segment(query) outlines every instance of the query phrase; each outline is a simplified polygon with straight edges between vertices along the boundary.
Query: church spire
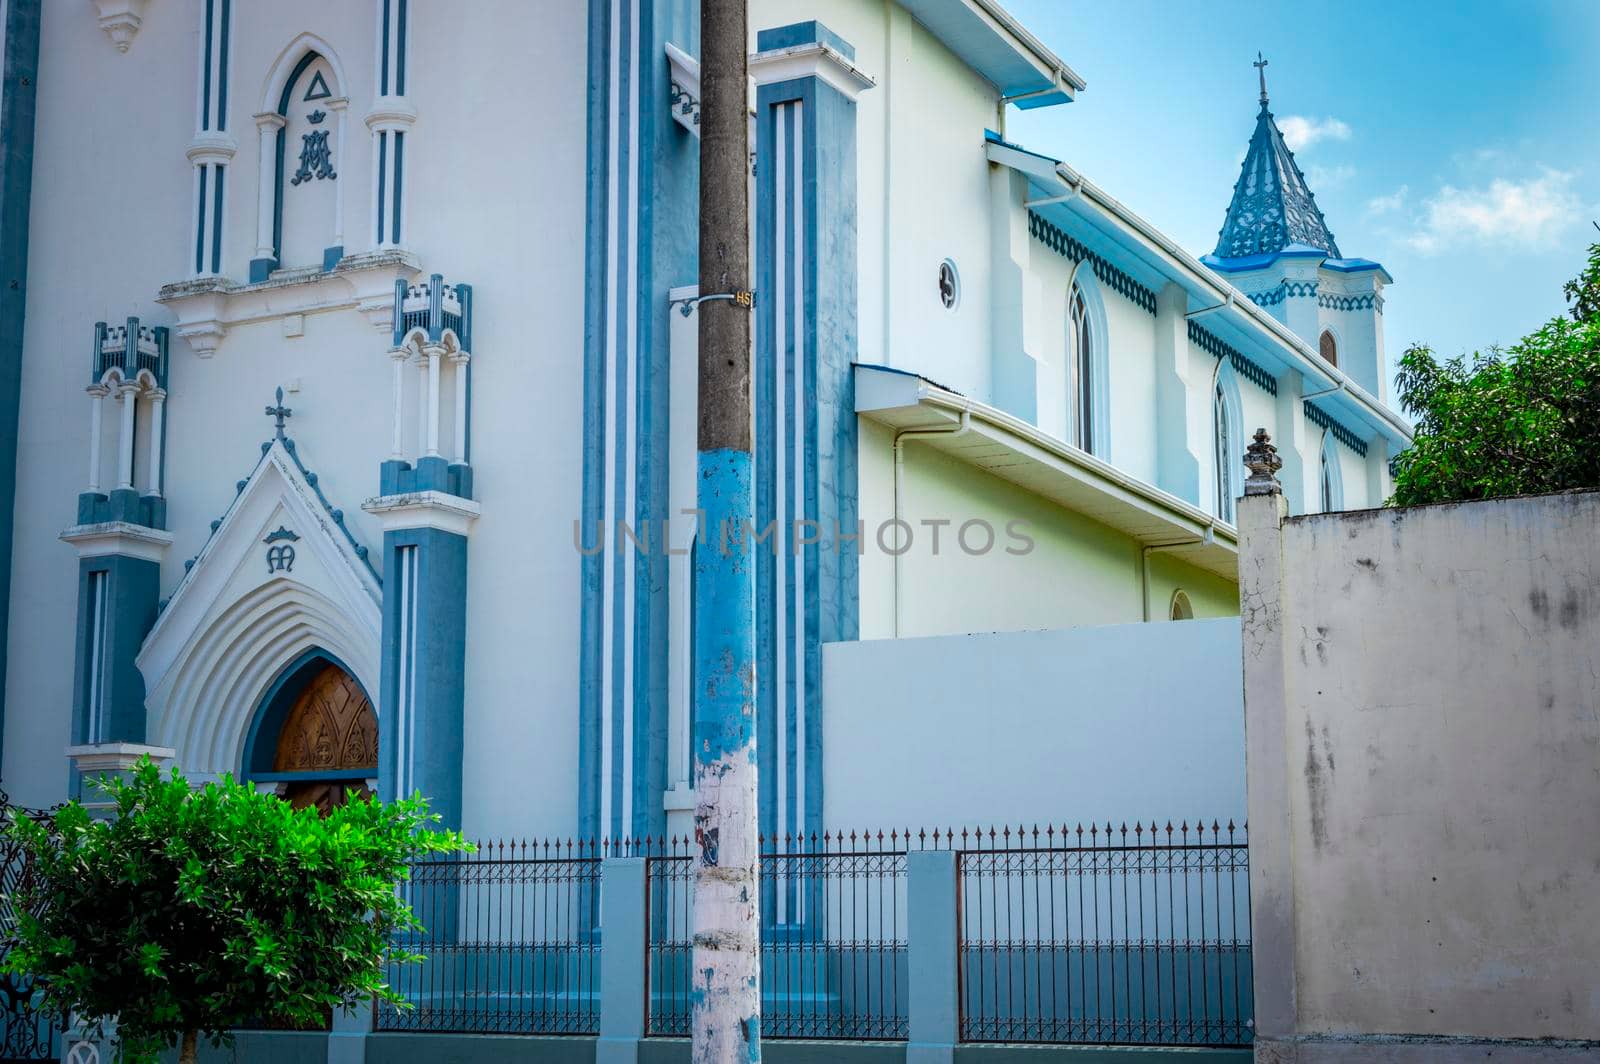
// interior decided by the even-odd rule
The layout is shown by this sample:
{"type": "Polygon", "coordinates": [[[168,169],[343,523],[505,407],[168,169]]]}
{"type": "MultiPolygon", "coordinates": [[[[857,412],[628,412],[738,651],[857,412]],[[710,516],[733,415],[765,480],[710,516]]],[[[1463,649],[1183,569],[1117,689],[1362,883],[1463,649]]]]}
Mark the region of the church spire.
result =
{"type": "Polygon", "coordinates": [[[1293,248],[1319,250],[1333,258],[1342,257],[1308,186],[1269,109],[1264,70],[1268,63],[1259,53],[1255,62],[1260,86],[1260,112],[1213,256],[1228,259],[1281,252],[1293,248]]]}

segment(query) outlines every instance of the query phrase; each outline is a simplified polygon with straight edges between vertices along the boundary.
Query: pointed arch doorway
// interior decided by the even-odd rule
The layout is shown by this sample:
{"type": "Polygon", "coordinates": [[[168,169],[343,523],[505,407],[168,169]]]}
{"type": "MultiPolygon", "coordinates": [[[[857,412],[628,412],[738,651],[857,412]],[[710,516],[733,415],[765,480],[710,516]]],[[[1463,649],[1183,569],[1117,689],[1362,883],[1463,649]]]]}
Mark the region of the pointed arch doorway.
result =
{"type": "Polygon", "coordinates": [[[313,806],[325,813],[345,803],[350,792],[371,796],[378,772],[378,725],[372,702],[362,686],[342,663],[322,650],[310,651],[285,668],[263,701],[248,739],[245,760],[246,775],[253,783],[270,785],[297,809],[313,806]]]}

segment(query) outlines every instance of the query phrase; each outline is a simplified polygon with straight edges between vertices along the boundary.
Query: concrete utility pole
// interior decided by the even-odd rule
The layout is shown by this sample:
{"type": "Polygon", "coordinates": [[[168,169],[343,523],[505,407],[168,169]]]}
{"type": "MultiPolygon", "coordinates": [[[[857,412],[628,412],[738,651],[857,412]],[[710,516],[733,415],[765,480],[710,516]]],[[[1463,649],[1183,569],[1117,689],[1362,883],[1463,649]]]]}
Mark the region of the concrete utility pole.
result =
{"type": "Polygon", "coordinates": [[[753,525],[751,350],[751,296],[749,290],[749,139],[746,0],[702,0],[700,147],[699,310],[699,363],[697,504],[703,516],[694,572],[696,582],[694,728],[695,827],[697,844],[692,919],[692,1059],[695,1064],[745,1064],[759,1060],[760,981],[757,864],[757,767],[755,733],[755,560],[741,532],[753,525]]]}

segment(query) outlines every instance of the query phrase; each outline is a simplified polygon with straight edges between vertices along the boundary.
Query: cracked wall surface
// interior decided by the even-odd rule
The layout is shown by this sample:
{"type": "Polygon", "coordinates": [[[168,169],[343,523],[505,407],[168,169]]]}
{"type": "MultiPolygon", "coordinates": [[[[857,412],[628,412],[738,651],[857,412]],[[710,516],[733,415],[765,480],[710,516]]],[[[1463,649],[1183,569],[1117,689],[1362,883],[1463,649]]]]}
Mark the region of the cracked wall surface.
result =
{"type": "MultiPolygon", "coordinates": [[[[1429,1038],[1578,1040],[1564,1049],[1599,1058],[1600,1015],[1600,888],[1600,493],[1588,492],[1449,505],[1312,516],[1256,523],[1240,556],[1253,863],[1264,828],[1267,852],[1252,886],[1268,920],[1256,926],[1258,950],[1280,933],[1293,945],[1280,1030],[1264,1015],[1261,1035],[1338,1040],[1340,1054],[1376,1036],[1429,1038]],[[1259,820],[1274,814],[1282,823],[1279,835],[1259,820]],[[1291,898],[1274,926],[1271,904],[1291,898]],[[1277,793],[1276,815],[1262,801],[1277,793]]],[[[1258,954],[1258,982],[1274,979],[1258,954]]]]}

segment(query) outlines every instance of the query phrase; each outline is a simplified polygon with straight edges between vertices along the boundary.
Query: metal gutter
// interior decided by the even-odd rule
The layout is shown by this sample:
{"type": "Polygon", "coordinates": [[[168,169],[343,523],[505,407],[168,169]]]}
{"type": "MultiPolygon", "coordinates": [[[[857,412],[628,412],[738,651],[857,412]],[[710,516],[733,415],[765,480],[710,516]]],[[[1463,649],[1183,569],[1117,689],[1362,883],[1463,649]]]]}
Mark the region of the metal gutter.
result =
{"type": "Polygon", "coordinates": [[[1053,71],[1053,77],[1058,83],[1063,81],[1075,91],[1082,91],[1088,88],[1085,81],[998,3],[993,0],[972,0],[975,6],[997,23],[1003,32],[1013,38],[1017,44],[1043,66],[1053,71]]]}
{"type": "Polygon", "coordinates": [[[919,403],[947,411],[964,419],[976,419],[1014,436],[1125,491],[1164,513],[1178,523],[1190,526],[1195,536],[1215,535],[1218,545],[1237,550],[1237,529],[1187,501],[1125,473],[1101,459],[1069,445],[1029,423],[998,409],[922,381],[916,392],[919,403]]]}

